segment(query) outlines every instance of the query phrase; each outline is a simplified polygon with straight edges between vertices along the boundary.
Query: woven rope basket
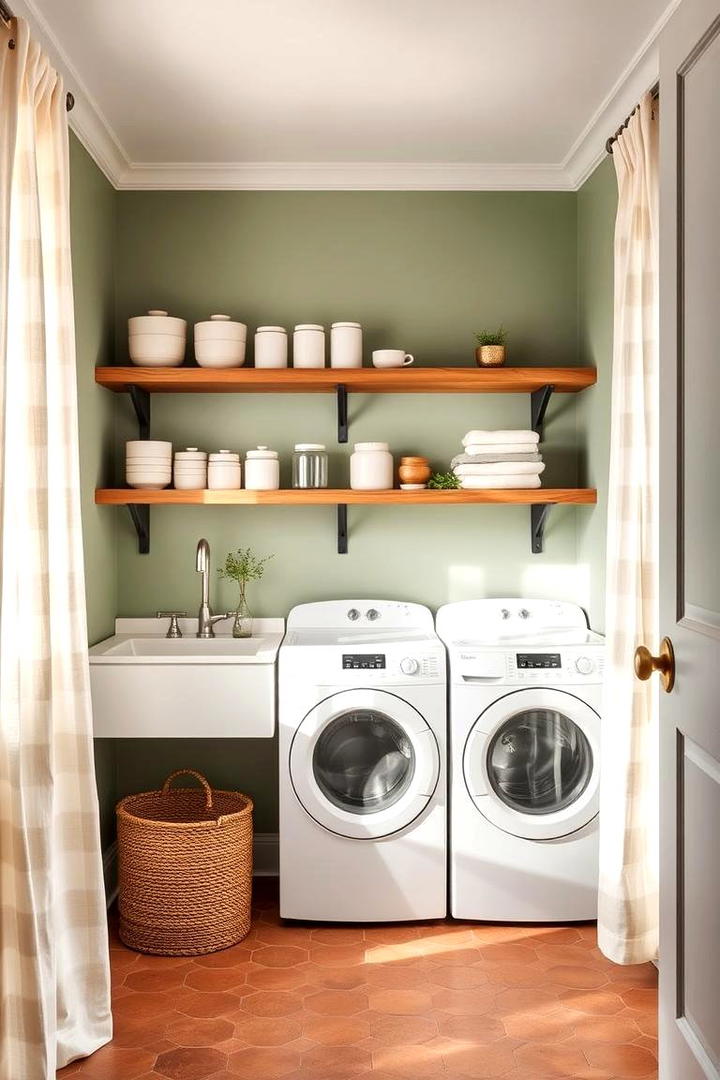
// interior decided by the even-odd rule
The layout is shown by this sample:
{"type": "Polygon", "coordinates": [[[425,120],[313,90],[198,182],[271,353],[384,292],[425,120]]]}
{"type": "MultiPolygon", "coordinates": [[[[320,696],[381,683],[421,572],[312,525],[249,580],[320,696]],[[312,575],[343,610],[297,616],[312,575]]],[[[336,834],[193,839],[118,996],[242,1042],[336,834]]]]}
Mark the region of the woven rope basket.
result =
{"type": "Polygon", "coordinates": [[[249,932],[252,887],[253,803],[249,797],[238,792],[212,790],[204,776],[193,770],[180,770],[169,775],[161,790],[128,796],[117,804],[119,872],[119,935],[124,944],[143,953],[178,956],[203,954],[231,947],[249,932]],[[193,775],[203,787],[170,788],[174,778],[183,775],[193,775]]]}

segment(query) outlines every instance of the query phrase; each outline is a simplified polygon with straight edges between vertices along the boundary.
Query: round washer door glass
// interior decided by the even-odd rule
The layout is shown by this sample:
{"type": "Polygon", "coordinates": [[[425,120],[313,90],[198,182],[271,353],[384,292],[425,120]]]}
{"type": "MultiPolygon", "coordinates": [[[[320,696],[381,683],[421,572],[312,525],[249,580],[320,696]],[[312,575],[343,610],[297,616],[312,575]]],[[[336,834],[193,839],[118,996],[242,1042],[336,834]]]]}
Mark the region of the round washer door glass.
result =
{"type": "Polygon", "coordinates": [[[582,828],[597,816],[599,805],[599,759],[600,717],[588,702],[567,691],[553,688],[529,687],[508,693],[492,702],[478,717],[468,735],[463,754],[463,770],[466,788],[478,811],[496,826],[512,835],[533,839],[559,838],[582,828]]]}
{"type": "Polygon", "coordinates": [[[308,712],[293,735],[289,755],[289,770],[292,789],[307,813],[322,827],[340,836],[370,840],[390,835],[408,826],[427,808],[435,793],[441,772],[441,763],[438,741],[424,716],[405,699],[389,691],[366,688],[339,691],[320,702],[308,712]]]}
{"type": "Polygon", "coordinates": [[[487,753],[487,770],[490,783],[496,795],[508,806],[525,814],[544,815],[560,811],[576,802],[588,786],[593,770],[593,754],[588,738],[577,724],[565,714],[555,709],[536,708],[521,711],[504,722],[490,738],[487,753]]]}
{"type": "Polygon", "coordinates": [[[388,716],[374,709],[353,709],[338,715],[324,728],[315,745],[313,755],[313,772],[318,786],[331,803],[344,810],[356,814],[369,814],[392,806],[404,795],[411,783],[415,769],[415,755],[411,742],[401,727],[388,716]]]}

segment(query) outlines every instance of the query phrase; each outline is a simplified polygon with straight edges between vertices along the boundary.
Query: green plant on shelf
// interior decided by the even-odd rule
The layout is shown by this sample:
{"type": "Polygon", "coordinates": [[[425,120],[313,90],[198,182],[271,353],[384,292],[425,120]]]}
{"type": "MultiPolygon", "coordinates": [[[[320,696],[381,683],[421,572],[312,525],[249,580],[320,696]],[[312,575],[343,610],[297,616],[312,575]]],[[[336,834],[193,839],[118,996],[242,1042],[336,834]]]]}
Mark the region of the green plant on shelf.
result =
{"type": "Polygon", "coordinates": [[[507,332],[505,328],[501,326],[495,331],[489,331],[485,330],[476,332],[475,336],[478,347],[489,346],[503,346],[506,344],[507,332]]]}
{"type": "Polygon", "coordinates": [[[433,474],[427,485],[429,489],[438,490],[455,490],[460,488],[460,481],[454,472],[448,472],[442,473],[438,472],[433,474]]]}
{"type": "Polygon", "coordinates": [[[246,600],[246,587],[249,582],[259,580],[263,577],[266,563],[273,558],[273,554],[263,557],[257,557],[249,546],[227,554],[224,566],[218,569],[218,573],[221,578],[233,581],[237,584],[239,591],[238,603],[235,610],[233,628],[233,637],[240,638],[250,637],[252,633],[252,617],[246,600]]]}

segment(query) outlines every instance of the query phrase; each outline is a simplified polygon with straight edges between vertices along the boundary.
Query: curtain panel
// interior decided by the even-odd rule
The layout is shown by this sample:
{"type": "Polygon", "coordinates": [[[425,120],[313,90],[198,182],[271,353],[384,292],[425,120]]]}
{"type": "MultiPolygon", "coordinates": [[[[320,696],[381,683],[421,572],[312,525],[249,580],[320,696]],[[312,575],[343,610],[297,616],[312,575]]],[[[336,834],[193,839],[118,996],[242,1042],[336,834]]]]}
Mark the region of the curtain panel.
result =
{"type": "Polygon", "coordinates": [[[642,963],[656,957],[658,936],[658,776],[657,681],[641,682],[634,677],[634,651],[638,644],[656,641],[658,622],[658,348],[659,344],[658,263],[658,138],[657,103],[647,94],[612,148],[619,196],[614,245],[614,332],[606,578],[606,661],[603,710],[600,818],[600,879],[598,944],[608,958],[622,964],[642,963]]]}
{"type": "Polygon", "coordinates": [[[68,190],[68,135],[63,84],[19,18],[8,29],[0,24],[0,719],[0,1074],[10,1080],[44,1080],[69,1061],[93,1052],[111,1038],[108,948],[93,756],[80,509],[76,375],[68,190]]]}

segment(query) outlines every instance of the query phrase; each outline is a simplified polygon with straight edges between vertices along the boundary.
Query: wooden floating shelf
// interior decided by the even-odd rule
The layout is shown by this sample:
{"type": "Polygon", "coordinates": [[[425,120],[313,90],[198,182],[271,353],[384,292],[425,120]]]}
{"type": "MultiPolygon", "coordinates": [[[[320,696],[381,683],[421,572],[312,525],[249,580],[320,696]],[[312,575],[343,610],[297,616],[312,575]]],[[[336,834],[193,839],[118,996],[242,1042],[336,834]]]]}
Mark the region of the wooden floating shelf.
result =
{"type": "Polygon", "coordinates": [[[157,490],[120,488],[116,489],[96,489],[95,503],[105,505],[146,505],[151,506],[185,505],[247,506],[388,505],[446,505],[469,504],[503,505],[594,504],[597,500],[596,489],[572,488],[501,489],[476,491],[464,490],[436,490],[426,489],[414,491],[389,490],[381,491],[361,491],[346,489],[284,489],[268,491],[228,490],[181,490],[169,489],[157,490]]]}
{"type": "Polygon", "coordinates": [[[532,393],[550,385],[558,392],[578,392],[596,383],[596,369],[588,367],[506,367],[487,369],[472,367],[410,367],[384,370],[372,368],[346,369],[255,369],[251,368],[213,369],[195,367],[159,368],[144,368],[132,366],[95,368],[95,379],[98,384],[116,392],[128,392],[132,386],[148,393],[334,393],[342,386],[348,391],[364,393],[532,393]]]}

